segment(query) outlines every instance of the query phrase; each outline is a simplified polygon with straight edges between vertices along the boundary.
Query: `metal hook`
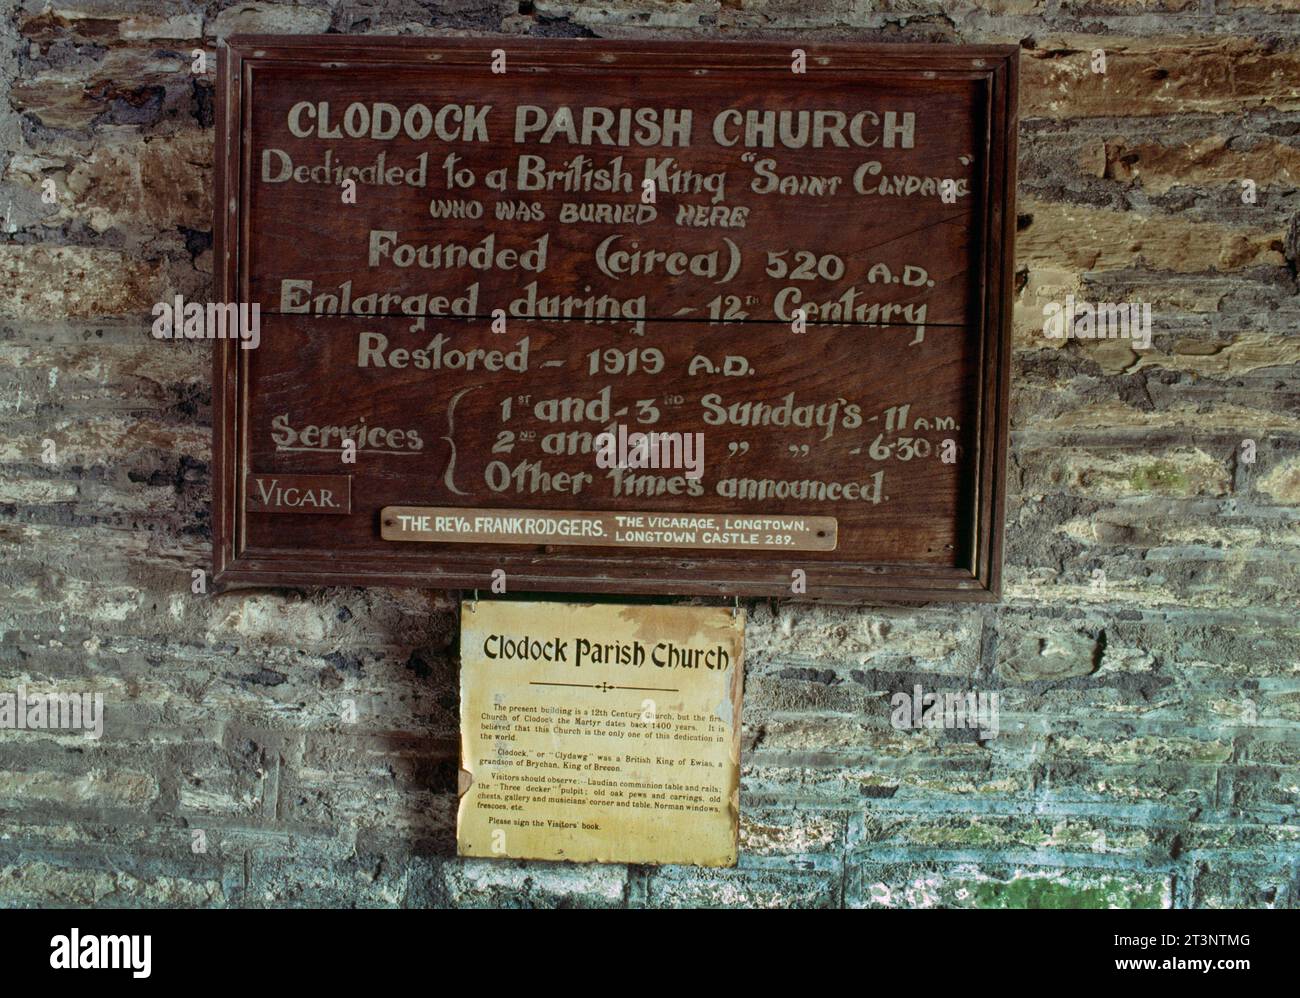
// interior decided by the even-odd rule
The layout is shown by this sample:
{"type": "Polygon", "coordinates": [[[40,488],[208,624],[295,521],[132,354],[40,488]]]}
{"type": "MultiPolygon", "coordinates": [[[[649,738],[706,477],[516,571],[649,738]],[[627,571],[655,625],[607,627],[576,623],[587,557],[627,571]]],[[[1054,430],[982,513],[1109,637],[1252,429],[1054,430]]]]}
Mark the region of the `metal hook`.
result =
{"type": "Polygon", "coordinates": [[[732,611],[732,617],[734,621],[738,615],[738,610],[739,600],[738,596],[735,596],[732,611]]]}
{"type": "Polygon", "coordinates": [[[476,588],[473,592],[473,598],[469,608],[471,612],[476,612],[477,608],[478,598],[478,591],[476,588]]]}

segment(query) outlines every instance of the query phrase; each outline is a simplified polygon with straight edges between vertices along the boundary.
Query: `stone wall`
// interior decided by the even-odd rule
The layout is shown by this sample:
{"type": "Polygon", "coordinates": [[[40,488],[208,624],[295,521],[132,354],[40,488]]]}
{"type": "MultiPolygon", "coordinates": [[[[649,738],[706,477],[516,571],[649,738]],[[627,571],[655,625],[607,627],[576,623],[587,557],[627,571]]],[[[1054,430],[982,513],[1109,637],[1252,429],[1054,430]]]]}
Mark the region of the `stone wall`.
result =
{"type": "Polygon", "coordinates": [[[1296,273],[1300,234],[1300,4],[1293,0],[896,0],[505,2],[494,0],[309,0],[303,3],[0,0],[0,687],[102,692],[109,707],[104,739],[0,731],[0,904],[689,906],[1300,906],[1300,570],[1300,306],[1296,273]],[[210,298],[213,76],[191,73],[191,51],[234,32],[835,39],[1019,44],[1022,51],[1018,267],[1005,600],[999,606],[866,609],[752,604],[748,630],[740,864],[735,870],[462,862],[453,855],[457,729],[456,594],[405,590],[245,590],[217,596],[191,594],[191,570],[210,564],[210,356],[207,344],[155,342],[148,333],[151,303],[175,295],[210,298]],[[980,743],[958,732],[893,730],[888,697],[919,683],[928,690],[975,688],[1002,693],[1001,734],[980,743]],[[1121,340],[1057,343],[1041,336],[1043,303],[1071,293],[1091,301],[1150,301],[1157,332],[1146,353],[1121,340]],[[359,705],[355,725],[340,720],[343,700],[359,705]],[[1106,73],[1091,72],[1091,51],[1106,51],[1106,73]]]}

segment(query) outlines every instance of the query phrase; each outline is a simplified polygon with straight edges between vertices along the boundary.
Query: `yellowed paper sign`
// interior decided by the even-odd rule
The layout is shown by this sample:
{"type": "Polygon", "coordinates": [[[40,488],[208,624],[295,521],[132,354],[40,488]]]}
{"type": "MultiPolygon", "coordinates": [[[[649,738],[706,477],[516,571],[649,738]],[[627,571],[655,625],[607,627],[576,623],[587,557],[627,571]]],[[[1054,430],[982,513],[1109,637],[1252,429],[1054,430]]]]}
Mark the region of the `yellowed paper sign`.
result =
{"type": "Polygon", "coordinates": [[[459,854],[466,856],[657,864],[735,865],[737,851],[739,748],[744,614],[724,608],[594,605],[482,601],[464,606],[461,622],[461,785],[457,829],[459,854]]]}

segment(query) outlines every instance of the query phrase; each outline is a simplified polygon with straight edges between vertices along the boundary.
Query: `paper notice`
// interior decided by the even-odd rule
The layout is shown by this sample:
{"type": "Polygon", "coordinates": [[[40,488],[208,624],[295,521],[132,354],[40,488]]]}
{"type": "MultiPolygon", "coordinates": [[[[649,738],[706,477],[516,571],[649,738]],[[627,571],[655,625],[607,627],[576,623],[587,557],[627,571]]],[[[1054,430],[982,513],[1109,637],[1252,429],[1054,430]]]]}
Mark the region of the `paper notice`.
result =
{"type": "Polygon", "coordinates": [[[728,866],[736,862],[744,614],[721,608],[485,602],[464,605],[461,622],[461,794],[458,813],[458,846],[460,855],[554,860],[728,866]]]}

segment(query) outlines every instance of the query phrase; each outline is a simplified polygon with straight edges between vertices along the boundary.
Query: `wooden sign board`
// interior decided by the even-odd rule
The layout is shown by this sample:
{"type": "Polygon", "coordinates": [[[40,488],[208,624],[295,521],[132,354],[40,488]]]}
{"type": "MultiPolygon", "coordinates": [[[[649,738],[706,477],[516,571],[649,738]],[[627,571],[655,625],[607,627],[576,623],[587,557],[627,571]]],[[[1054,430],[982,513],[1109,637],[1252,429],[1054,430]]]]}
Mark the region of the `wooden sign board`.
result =
{"type": "Polygon", "coordinates": [[[740,729],[745,614],[724,608],[593,605],[475,601],[464,603],[461,620],[461,770],[457,827],[458,853],[475,857],[661,864],[734,865],[737,853],[740,729]]]}
{"type": "Polygon", "coordinates": [[[216,348],[214,533],[218,584],[377,584],[486,589],[499,568],[511,590],[792,597],[843,601],[996,599],[1000,574],[1014,212],[1016,48],[979,47],[741,44],[495,39],[350,39],[331,37],[234,37],[221,51],[218,126],[218,297],[260,307],[258,345],[227,338],[216,348]]]}

